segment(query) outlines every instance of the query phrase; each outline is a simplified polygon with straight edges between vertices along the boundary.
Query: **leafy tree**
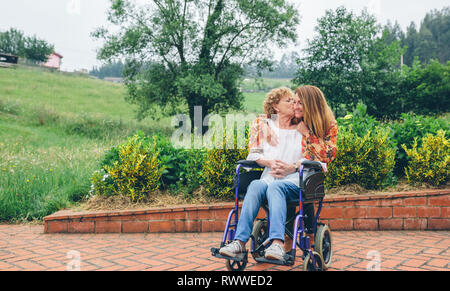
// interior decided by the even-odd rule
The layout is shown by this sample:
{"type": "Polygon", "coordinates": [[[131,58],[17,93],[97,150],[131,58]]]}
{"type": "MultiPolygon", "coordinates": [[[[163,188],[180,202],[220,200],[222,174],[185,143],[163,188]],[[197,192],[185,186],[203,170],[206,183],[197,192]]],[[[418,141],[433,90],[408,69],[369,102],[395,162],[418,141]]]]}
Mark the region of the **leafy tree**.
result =
{"type": "Polygon", "coordinates": [[[26,37],[22,31],[12,28],[8,31],[0,32],[0,52],[16,55],[27,59],[35,63],[39,63],[47,61],[48,57],[54,50],[54,46],[48,43],[44,40],[40,39],[35,36],[31,37],[26,37]]]}
{"type": "Polygon", "coordinates": [[[412,67],[404,67],[404,78],[401,84],[401,89],[405,95],[405,112],[414,112],[418,114],[435,114],[449,111],[450,105],[450,61],[445,64],[441,64],[438,60],[432,60],[427,64],[421,64],[417,57],[412,66],[412,67]]]}
{"type": "Polygon", "coordinates": [[[433,10],[426,14],[419,28],[412,22],[408,28],[404,39],[401,39],[402,45],[407,47],[404,59],[407,66],[412,66],[415,57],[418,57],[422,63],[428,63],[431,59],[435,59],[444,64],[450,60],[450,7],[445,7],[441,10],[433,10]]]}
{"type": "Polygon", "coordinates": [[[320,18],[315,29],[316,35],[312,40],[308,41],[308,46],[305,50],[305,54],[298,62],[300,67],[293,82],[299,85],[306,84],[316,85],[323,90],[332,108],[340,117],[361,101],[367,104],[369,115],[382,116],[390,115],[384,110],[391,109],[396,97],[392,90],[399,74],[394,71],[399,71],[399,62],[402,51],[398,41],[393,41],[388,46],[387,39],[389,35],[384,32],[380,38],[381,27],[376,23],[375,17],[364,11],[360,15],[356,15],[344,7],[340,7],[335,10],[328,10],[324,17],[320,18]]]}
{"type": "Polygon", "coordinates": [[[105,64],[99,67],[95,67],[90,71],[90,75],[95,76],[101,79],[103,79],[106,77],[115,77],[119,78],[122,77],[122,73],[124,68],[124,64],[120,61],[116,62],[114,62],[105,64]]]}
{"type": "Polygon", "coordinates": [[[165,114],[175,113],[171,109],[182,103],[187,104],[192,123],[194,118],[194,106],[202,106],[203,117],[214,111],[218,112],[242,107],[243,96],[239,89],[239,80],[243,74],[243,65],[253,63],[263,67],[267,65],[271,55],[269,48],[271,44],[284,45],[289,41],[296,41],[295,27],[298,23],[298,14],[292,5],[283,0],[180,0],[152,1],[148,4],[139,7],[127,0],[111,0],[111,7],[108,13],[108,20],[115,29],[99,28],[93,33],[93,37],[105,40],[105,44],[98,54],[100,60],[126,59],[127,63],[124,72],[125,82],[129,92],[128,101],[139,105],[138,117],[143,118],[154,113],[157,108],[162,108],[165,114]]]}

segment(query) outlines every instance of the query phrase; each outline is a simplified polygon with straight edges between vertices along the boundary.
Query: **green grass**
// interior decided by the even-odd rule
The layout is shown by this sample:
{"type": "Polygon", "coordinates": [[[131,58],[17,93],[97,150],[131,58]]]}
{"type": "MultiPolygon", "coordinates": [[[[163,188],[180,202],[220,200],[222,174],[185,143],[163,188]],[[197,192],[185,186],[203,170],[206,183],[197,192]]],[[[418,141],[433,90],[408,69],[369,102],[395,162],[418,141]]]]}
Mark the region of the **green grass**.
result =
{"type": "MultiPolygon", "coordinates": [[[[124,142],[128,137],[140,129],[149,135],[159,131],[167,135],[171,134],[170,118],[163,118],[159,121],[148,118],[139,123],[135,118],[136,107],[124,101],[126,90],[123,85],[106,82],[85,76],[42,70],[38,68],[18,67],[14,69],[0,69],[0,221],[40,220],[45,216],[74,204],[90,191],[90,179],[93,172],[99,169],[99,165],[104,153],[112,147],[124,142]]],[[[267,92],[244,93],[245,99],[244,107],[248,111],[257,113],[262,112],[262,105],[267,92]]],[[[264,86],[277,86],[286,85],[289,81],[264,79],[264,86]]],[[[253,90],[255,85],[253,81],[245,81],[248,90],[253,90]]]]}
{"type": "Polygon", "coordinates": [[[150,134],[159,131],[169,134],[171,130],[168,117],[159,122],[149,119],[139,122],[135,120],[134,107],[124,100],[126,92],[123,86],[82,76],[19,67],[15,69],[0,69],[0,221],[15,221],[40,219],[58,210],[69,206],[88,193],[90,189],[90,178],[93,172],[99,168],[99,164],[106,150],[124,141],[138,129],[150,134]]]}

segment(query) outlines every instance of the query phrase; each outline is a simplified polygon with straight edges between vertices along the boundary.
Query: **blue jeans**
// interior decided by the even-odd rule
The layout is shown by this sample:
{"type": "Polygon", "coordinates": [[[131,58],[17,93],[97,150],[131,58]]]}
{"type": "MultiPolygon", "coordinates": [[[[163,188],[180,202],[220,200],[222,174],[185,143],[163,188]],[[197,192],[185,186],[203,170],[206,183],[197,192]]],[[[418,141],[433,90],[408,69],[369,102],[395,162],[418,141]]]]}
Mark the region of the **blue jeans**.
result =
{"type": "Polygon", "coordinates": [[[298,198],[299,192],[299,187],[290,182],[284,181],[277,181],[273,182],[268,185],[264,182],[259,180],[255,180],[249,185],[243,204],[236,232],[235,239],[239,240],[245,243],[248,241],[251,235],[253,227],[253,223],[257,215],[262,204],[267,200],[269,209],[269,218],[270,224],[269,235],[269,239],[272,240],[276,239],[284,241],[285,227],[287,208],[286,200],[292,200],[298,198]]]}

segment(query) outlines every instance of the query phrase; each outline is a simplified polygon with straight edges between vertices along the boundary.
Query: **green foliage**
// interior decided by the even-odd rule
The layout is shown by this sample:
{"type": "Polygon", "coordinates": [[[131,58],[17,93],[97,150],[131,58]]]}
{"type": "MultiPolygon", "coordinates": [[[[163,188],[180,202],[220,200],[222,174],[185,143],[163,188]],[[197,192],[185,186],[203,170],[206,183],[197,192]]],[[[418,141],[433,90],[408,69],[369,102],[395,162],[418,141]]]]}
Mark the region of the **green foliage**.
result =
{"type": "Polygon", "coordinates": [[[426,63],[433,59],[439,60],[441,63],[445,63],[450,60],[450,53],[449,49],[450,43],[450,7],[446,6],[441,10],[434,10],[427,13],[425,17],[421,22],[419,28],[412,22],[408,28],[406,33],[402,39],[402,44],[408,48],[405,54],[405,64],[412,66],[415,57],[418,57],[421,62],[426,63]]]}
{"type": "Polygon", "coordinates": [[[388,125],[392,130],[391,131],[392,138],[397,148],[396,157],[396,164],[394,172],[397,176],[403,176],[404,170],[408,163],[408,157],[402,146],[403,145],[409,148],[417,141],[419,147],[421,146],[422,138],[429,134],[436,135],[439,130],[443,130],[448,138],[450,134],[450,127],[449,123],[442,119],[411,114],[403,114],[400,120],[393,122],[388,125]]]}
{"type": "Polygon", "coordinates": [[[394,166],[395,148],[392,147],[388,140],[389,131],[382,128],[376,128],[361,137],[354,133],[351,128],[344,127],[340,127],[337,144],[338,149],[335,160],[330,164],[329,169],[326,175],[325,184],[327,188],[350,184],[357,184],[368,189],[380,189],[385,186],[393,183],[393,175],[392,171],[394,166]]]}
{"type": "Polygon", "coordinates": [[[239,89],[239,79],[244,73],[241,65],[251,63],[262,63],[272,56],[268,48],[270,43],[275,43],[281,46],[292,40],[296,40],[295,28],[298,23],[298,15],[293,5],[284,0],[258,0],[249,2],[240,0],[218,0],[207,3],[203,1],[160,1],[155,5],[138,6],[127,0],[113,0],[108,15],[109,22],[120,29],[99,28],[92,36],[105,41],[105,46],[100,51],[98,57],[103,60],[110,61],[124,57],[128,60],[123,73],[128,91],[128,101],[139,106],[138,118],[143,118],[154,113],[157,108],[161,108],[164,114],[172,114],[177,106],[187,106],[192,121],[194,106],[203,106],[204,116],[214,111],[218,112],[231,109],[238,109],[242,107],[243,97],[239,89]]]}
{"type": "Polygon", "coordinates": [[[364,84],[360,79],[363,62],[367,62],[368,55],[373,54],[372,49],[376,40],[376,36],[379,31],[375,17],[364,11],[359,17],[342,6],[334,10],[327,10],[324,16],[318,20],[318,24],[315,28],[316,34],[313,39],[308,41],[308,45],[305,51],[305,57],[299,60],[299,68],[293,82],[297,85],[315,85],[323,91],[330,105],[339,116],[355,106],[361,99],[361,89],[364,84]]]}
{"type": "Polygon", "coordinates": [[[33,62],[38,63],[47,61],[48,57],[54,50],[54,46],[49,44],[45,40],[39,39],[35,36],[29,37],[24,36],[24,33],[18,30],[12,28],[8,31],[0,32],[0,52],[10,54],[17,55],[21,57],[25,58],[33,62]]]}
{"type": "MultiPolygon", "coordinates": [[[[226,140],[226,133],[224,130],[222,144],[206,151],[206,154],[201,175],[206,192],[211,196],[229,198],[233,196],[232,189],[234,180],[236,173],[236,165],[237,161],[246,159],[248,155],[248,148],[242,149],[238,149],[236,143],[233,149],[227,149],[226,140]]],[[[248,143],[248,127],[246,130],[246,146],[248,143]]],[[[236,131],[235,136],[236,138],[236,131]]]]}
{"type": "Polygon", "coordinates": [[[132,202],[138,202],[150,197],[151,193],[159,188],[160,180],[164,167],[158,159],[160,153],[156,151],[155,144],[149,145],[146,141],[142,141],[138,135],[131,137],[126,144],[119,146],[119,161],[115,161],[113,166],[105,166],[107,172],[114,182],[117,187],[114,191],[115,194],[128,196],[132,202]]]}
{"type": "Polygon", "coordinates": [[[402,147],[410,159],[410,161],[407,168],[405,168],[405,172],[408,182],[412,184],[419,183],[427,183],[434,186],[444,185],[447,184],[450,179],[450,140],[445,137],[444,131],[440,130],[436,135],[428,134],[422,138],[422,146],[418,148],[417,137],[411,149],[408,149],[404,144],[402,147]]]}
{"type": "Polygon", "coordinates": [[[382,125],[375,118],[367,113],[367,106],[363,103],[358,103],[356,107],[353,112],[348,114],[344,117],[336,119],[339,127],[343,126],[346,127],[351,128],[353,133],[360,137],[363,137],[370,131],[382,125]]]}
{"type": "Polygon", "coordinates": [[[445,64],[441,64],[435,60],[431,60],[429,64],[423,65],[416,59],[411,68],[405,67],[404,74],[404,79],[402,83],[402,90],[405,96],[405,112],[413,112],[426,115],[447,112],[450,107],[450,61],[445,64]]]}

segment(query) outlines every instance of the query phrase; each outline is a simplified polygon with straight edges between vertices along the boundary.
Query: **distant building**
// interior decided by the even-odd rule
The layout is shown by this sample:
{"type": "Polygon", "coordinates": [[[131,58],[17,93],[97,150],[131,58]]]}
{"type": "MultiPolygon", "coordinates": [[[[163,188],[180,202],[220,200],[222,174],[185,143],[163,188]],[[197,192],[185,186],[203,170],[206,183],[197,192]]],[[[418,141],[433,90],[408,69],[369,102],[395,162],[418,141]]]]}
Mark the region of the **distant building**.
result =
{"type": "Polygon", "coordinates": [[[46,63],[43,64],[44,67],[53,68],[59,70],[61,66],[63,56],[55,52],[53,52],[48,59],[46,63]]]}

